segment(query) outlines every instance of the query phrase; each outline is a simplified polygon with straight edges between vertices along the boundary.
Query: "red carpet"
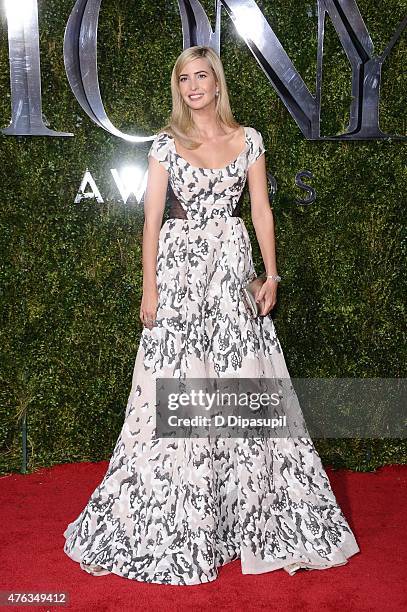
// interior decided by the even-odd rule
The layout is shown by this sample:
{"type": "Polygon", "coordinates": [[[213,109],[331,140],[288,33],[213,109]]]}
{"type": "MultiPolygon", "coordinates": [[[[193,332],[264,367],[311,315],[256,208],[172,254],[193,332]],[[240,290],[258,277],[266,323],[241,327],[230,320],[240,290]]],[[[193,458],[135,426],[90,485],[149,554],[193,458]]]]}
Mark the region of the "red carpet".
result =
{"type": "Polygon", "coordinates": [[[374,473],[357,473],[327,470],[336,496],[356,536],[361,552],[350,559],[347,565],[322,571],[303,571],[291,577],[283,570],[257,575],[241,575],[239,559],[219,569],[218,579],[211,583],[185,587],[141,583],[114,575],[94,577],[87,574],[62,551],[64,539],[62,534],[68,522],[76,518],[107,469],[107,462],[60,465],[28,475],[11,475],[0,478],[0,488],[2,496],[0,529],[1,533],[1,577],[0,590],[69,592],[70,606],[6,606],[3,610],[70,610],[88,612],[151,610],[239,610],[310,611],[407,611],[407,600],[404,593],[406,584],[407,548],[406,530],[407,466],[387,466],[374,473]]]}

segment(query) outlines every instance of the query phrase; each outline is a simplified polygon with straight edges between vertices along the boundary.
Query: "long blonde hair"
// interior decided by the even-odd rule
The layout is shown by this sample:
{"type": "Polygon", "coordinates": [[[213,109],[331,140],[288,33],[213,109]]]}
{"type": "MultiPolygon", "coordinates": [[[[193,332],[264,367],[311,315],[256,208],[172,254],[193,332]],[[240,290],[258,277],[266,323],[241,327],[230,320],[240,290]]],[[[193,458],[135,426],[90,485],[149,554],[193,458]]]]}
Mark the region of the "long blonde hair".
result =
{"type": "Polygon", "coordinates": [[[174,65],[171,78],[172,106],[172,111],[169,122],[159,132],[166,132],[180,141],[183,146],[190,149],[196,149],[201,143],[193,139],[193,135],[196,129],[192,114],[190,109],[183,99],[179,87],[179,77],[185,65],[192,60],[198,58],[205,57],[212,69],[218,87],[219,93],[216,100],[216,113],[218,122],[229,127],[237,129],[240,125],[235,119],[231,110],[227,86],[223,66],[219,55],[211,48],[207,46],[193,46],[184,50],[178,57],[174,65]]]}

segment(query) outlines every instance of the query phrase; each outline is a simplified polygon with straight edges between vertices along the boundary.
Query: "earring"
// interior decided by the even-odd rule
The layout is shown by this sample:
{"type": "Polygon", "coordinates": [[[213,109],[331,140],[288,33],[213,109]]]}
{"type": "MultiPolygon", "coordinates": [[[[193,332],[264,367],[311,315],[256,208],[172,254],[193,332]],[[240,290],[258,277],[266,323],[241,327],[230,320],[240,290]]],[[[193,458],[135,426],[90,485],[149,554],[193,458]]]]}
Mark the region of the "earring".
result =
{"type": "Polygon", "coordinates": [[[219,96],[219,90],[216,90],[216,91],[215,95],[218,96],[219,96]]]}

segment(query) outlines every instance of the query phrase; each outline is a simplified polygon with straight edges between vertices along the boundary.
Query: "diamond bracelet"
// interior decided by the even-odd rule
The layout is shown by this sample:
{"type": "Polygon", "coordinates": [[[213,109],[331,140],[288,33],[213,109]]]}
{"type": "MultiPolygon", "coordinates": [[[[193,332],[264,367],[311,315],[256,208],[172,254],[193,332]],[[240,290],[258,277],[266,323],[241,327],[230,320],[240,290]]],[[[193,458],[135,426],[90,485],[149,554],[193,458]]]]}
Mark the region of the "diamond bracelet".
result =
{"type": "Polygon", "coordinates": [[[281,277],[278,275],[267,275],[266,278],[271,278],[277,282],[280,282],[281,281],[281,277]]]}

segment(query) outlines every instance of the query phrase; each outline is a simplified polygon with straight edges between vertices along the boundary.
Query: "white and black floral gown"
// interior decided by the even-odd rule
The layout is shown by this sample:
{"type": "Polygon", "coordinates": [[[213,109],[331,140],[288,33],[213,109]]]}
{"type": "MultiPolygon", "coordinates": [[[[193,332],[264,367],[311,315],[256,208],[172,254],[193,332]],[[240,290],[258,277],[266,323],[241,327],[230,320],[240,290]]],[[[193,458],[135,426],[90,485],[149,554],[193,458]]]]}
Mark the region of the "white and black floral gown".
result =
{"type": "Polygon", "coordinates": [[[178,585],[191,585],[214,581],[221,565],[240,558],[242,574],[255,574],[283,568],[291,575],[301,568],[322,569],[343,564],[359,550],[353,534],[335,498],[317,452],[309,438],[217,438],[213,441],[203,438],[155,439],[155,381],[157,377],[289,377],[283,354],[271,315],[250,319],[238,295],[242,282],[254,272],[250,240],[243,219],[230,216],[245,186],[248,168],[265,150],[261,133],[252,127],[245,127],[245,148],[236,159],[223,168],[207,169],[192,166],[176,152],[174,139],[166,133],[157,135],[149,151],[168,171],[170,184],[188,219],[171,218],[164,222],[160,232],[157,262],[157,282],[159,297],[155,326],[150,330],[144,327],[135,362],[132,385],[123,425],[104,478],[81,513],[66,529],[64,551],[90,573],[101,575],[111,573],[139,581],[178,585]]]}

